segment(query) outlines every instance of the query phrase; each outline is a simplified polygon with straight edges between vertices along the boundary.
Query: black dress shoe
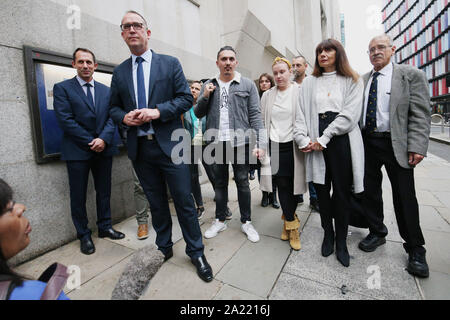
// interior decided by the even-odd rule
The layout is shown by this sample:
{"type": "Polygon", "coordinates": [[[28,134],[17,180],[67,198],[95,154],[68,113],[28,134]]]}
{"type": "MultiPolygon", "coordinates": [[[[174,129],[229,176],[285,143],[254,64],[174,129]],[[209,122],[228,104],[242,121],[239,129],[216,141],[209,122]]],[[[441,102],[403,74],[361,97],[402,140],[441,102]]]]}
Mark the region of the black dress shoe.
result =
{"type": "Polygon", "coordinates": [[[350,263],[350,258],[347,247],[346,245],[336,246],[336,256],[338,261],[345,267],[349,267],[350,263]]]}
{"type": "Polygon", "coordinates": [[[409,255],[409,260],[407,268],[407,271],[412,275],[422,278],[428,278],[429,276],[429,269],[428,265],[426,261],[425,253],[414,252],[410,254],[409,255]]]}
{"type": "Polygon", "coordinates": [[[170,250],[169,250],[164,254],[163,252],[164,256],[164,262],[165,262],[171,258],[173,257],[173,250],[171,247],[170,250]]]}
{"type": "Polygon", "coordinates": [[[311,198],[310,201],[310,208],[317,212],[318,213],[320,213],[319,208],[319,204],[317,198],[311,198]]]}
{"type": "Polygon", "coordinates": [[[95,253],[95,247],[91,237],[87,237],[85,238],[80,240],[80,249],[83,254],[88,255],[95,253]]]}
{"type": "Polygon", "coordinates": [[[198,258],[191,258],[191,262],[196,266],[198,275],[203,281],[207,282],[211,282],[213,279],[213,275],[211,266],[208,263],[205,256],[204,255],[198,258]]]}
{"type": "Polygon", "coordinates": [[[269,204],[269,194],[267,192],[263,192],[263,198],[262,196],[261,206],[263,207],[267,207],[269,204]]]}
{"type": "Polygon", "coordinates": [[[327,257],[331,255],[334,251],[334,232],[325,232],[325,233],[321,249],[321,252],[323,257],[327,257]]]}
{"type": "Polygon", "coordinates": [[[386,241],[385,237],[380,237],[374,234],[370,233],[369,234],[369,235],[363,240],[359,243],[358,247],[363,251],[367,252],[371,252],[375,251],[377,247],[382,245],[386,243],[386,241]]]}
{"type": "Polygon", "coordinates": [[[119,240],[125,238],[125,235],[122,233],[111,228],[107,230],[99,230],[98,234],[99,238],[109,238],[113,240],[119,240]]]}
{"type": "Polygon", "coordinates": [[[301,195],[297,195],[297,200],[298,204],[302,204],[304,201],[303,194],[301,195]]]}

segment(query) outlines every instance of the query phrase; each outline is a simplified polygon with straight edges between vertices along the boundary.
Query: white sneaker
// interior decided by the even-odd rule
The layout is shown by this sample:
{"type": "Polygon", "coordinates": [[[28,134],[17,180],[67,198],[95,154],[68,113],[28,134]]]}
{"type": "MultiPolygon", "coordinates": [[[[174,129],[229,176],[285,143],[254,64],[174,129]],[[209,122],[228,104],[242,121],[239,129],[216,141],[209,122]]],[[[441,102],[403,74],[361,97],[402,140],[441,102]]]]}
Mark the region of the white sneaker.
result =
{"type": "Polygon", "coordinates": [[[227,225],[224,223],[219,221],[219,219],[216,219],[208,230],[205,232],[204,237],[208,239],[217,236],[218,233],[227,229],[227,225]]]}
{"type": "Polygon", "coordinates": [[[253,226],[250,221],[248,221],[244,224],[242,224],[241,228],[242,232],[243,232],[247,235],[248,239],[252,242],[257,242],[261,239],[260,238],[258,233],[253,226]]]}

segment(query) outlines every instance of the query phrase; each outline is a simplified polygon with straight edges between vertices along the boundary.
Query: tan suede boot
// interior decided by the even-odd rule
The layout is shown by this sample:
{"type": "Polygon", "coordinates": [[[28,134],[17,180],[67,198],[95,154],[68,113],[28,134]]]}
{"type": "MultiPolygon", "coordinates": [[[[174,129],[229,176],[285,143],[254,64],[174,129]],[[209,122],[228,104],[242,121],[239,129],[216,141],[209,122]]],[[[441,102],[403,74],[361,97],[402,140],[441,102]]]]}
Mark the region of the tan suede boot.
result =
{"type": "Polygon", "coordinates": [[[286,229],[289,235],[289,241],[292,248],[293,249],[297,251],[301,249],[300,236],[299,232],[300,222],[296,214],[295,216],[295,220],[291,222],[285,221],[286,229]]]}
{"type": "Polygon", "coordinates": [[[281,240],[285,241],[289,240],[289,235],[287,230],[286,229],[286,223],[284,215],[282,215],[281,218],[283,221],[283,228],[281,236],[281,240]]]}

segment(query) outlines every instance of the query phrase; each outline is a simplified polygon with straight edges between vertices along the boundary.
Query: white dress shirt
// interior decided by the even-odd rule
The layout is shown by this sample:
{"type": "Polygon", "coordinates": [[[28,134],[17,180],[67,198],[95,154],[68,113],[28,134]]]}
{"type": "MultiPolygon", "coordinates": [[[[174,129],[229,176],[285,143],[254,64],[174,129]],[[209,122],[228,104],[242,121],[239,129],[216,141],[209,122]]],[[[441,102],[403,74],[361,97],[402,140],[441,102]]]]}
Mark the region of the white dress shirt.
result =
{"type": "MultiPolygon", "coordinates": [[[[145,86],[146,100],[146,106],[148,106],[149,94],[150,75],[151,71],[152,56],[152,52],[150,49],[140,56],[145,60],[142,63],[144,78],[145,86]]],[[[133,81],[135,94],[136,104],[137,109],[139,108],[138,103],[138,94],[137,75],[138,63],[136,63],[137,56],[132,54],[132,61],[133,81]]],[[[144,136],[150,134],[154,134],[153,128],[151,127],[148,132],[144,132],[141,128],[138,128],[138,136],[144,136]]]]}
{"type": "MultiPolygon", "coordinates": [[[[390,97],[392,85],[393,67],[393,63],[390,63],[378,72],[381,74],[377,78],[378,82],[377,91],[377,132],[390,132],[390,97]]],[[[368,101],[369,97],[369,93],[375,71],[372,71],[372,73],[367,84],[365,92],[364,100],[364,104],[363,123],[365,128],[368,101]]]]}
{"type": "MultiPolygon", "coordinates": [[[[84,85],[89,82],[87,82],[81,78],[77,75],[77,79],[84,92],[86,95],[87,97],[87,87],[84,85]]],[[[94,105],[95,107],[95,82],[93,78],[89,83],[92,86],[90,92],[91,90],[92,98],[93,96],[94,105]]]]}

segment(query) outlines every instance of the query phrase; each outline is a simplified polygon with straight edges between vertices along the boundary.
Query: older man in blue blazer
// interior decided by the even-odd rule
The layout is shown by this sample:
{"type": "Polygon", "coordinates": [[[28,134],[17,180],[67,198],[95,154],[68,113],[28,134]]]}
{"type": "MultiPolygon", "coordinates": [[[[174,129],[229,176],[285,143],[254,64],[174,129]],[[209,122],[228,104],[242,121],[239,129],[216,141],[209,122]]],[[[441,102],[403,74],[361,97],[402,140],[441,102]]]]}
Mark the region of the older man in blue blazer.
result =
{"type": "MultiPolygon", "coordinates": [[[[179,62],[176,58],[158,54],[149,49],[148,43],[151,33],[143,16],[135,11],[128,11],[123,18],[121,26],[123,38],[130,50],[132,56],[115,69],[111,86],[111,116],[115,123],[127,126],[128,155],[132,162],[138,177],[149,201],[153,226],[157,234],[156,243],[166,260],[173,257],[172,225],[166,189],[166,181],[171,193],[186,245],[186,252],[197,269],[198,276],[206,282],[213,281],[212,270],[205,257],[201,231],[191,193],[190,171],[187,163],[175,164],[172,157],[172,150],[181,142],[171,137],[175,131],[184,132],[182,128],[181,116],[192,107],[193,98],[179,62]]],[[[186,148],[190,150],[190,140],[188,136],[186,148]]]]}
{"type": "Polygon", "coordinates": [[[96,193],[97,217],[97,227],[101,238],[107,237],[115,240],[125,238],[124,234],[116,231],[112,228],[110,203],[111,191],[111,176],[113,156],[117,153],[117,148],[114,144],[115,126],[109,115],[109,87],[93,80],[93,75],[98,66],[95,56],[89,49],[79,48],[74,51],[72,65],[77,71],[77,77],[59,83],[54,86],[54,110],[63,134],[61,149],[61,159],[66,161],[69,179],[72,218],[81,244],[81,252],[88,255],[95,253],[95,248],[88,225],[88,220],[86,210],[86,197],[89,173],[92,171],[96,193]]]}

